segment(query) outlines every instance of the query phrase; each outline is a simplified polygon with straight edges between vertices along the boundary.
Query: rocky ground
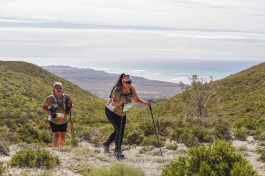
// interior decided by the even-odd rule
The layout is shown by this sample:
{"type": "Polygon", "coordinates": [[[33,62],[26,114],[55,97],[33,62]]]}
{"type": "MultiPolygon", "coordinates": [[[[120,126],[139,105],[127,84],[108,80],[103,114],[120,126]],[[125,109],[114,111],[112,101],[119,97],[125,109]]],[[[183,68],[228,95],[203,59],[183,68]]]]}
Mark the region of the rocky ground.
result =
{"type": "MultiPolygon", "coordinates": [[[[185,155],[187,148],[182,144],[178,144],[178,148],[175,150],[170,150],[164,147],[162,148],[163,156],[160,156],[160,152],[159,148],[145,148],[137,146],[124,146],[125,159],[119,161],[113,156],[112,152],[107,154],[103,153],[103,149],[100,147],[96,147],[90,143],[84,141],[79,144],[78,148],[73,148],[69,146],[60,149],[56,148],[46,148],[51,154],[59,156],[63,164],[55,168],[51,169],[23,168],[9,168],[4,172],[4,176],[14,175],[23,175],[46,176],[53,175],[57,176],[62,175],[81,175],[80,172],[82,170],[88,170],[92,168],[108,167],[118,162],[121,162],[132,167],[138,168],[142,170],[147,176],[157,176],[161,175],[162,170],[165,165],[170,163],[170,161],[174,160],[181,155],[185,155]]],[[[261,145],[258,142],[254,141],[252,137],[248,137],[246,141],[241,141],[235,140],[233,144],[238,152],[240,152],[244,155],[257,171],[261,175],[265,175],[265,163],[259,161],[259,154],[255,153],[256,148],[265,147],[261,145]]],[[[6,156],[0,155],[0,161],[4,161],[6,163],[10,160],[12,155],[21,149],[24,149],[28,147],[35,147],[30,145],[24,144],[10,146],[10,152],[11,156],[6,156]]],[[[111,149],[113,150],[113,146],[111,149]]]]}

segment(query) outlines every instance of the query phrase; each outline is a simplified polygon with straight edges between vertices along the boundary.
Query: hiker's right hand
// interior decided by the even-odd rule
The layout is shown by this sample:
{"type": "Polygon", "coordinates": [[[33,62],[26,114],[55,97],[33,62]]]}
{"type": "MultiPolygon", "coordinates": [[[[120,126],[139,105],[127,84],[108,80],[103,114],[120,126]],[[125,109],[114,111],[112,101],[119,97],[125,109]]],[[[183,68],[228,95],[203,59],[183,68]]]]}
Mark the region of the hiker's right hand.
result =
{"type": "Polygon", "coordinates": [[[125,104],[127,100],[125,99],[127,98],[122,98],[121,100],[121,104],[125,104]]]}
{"type": "Polygon", "coordinates": [[[48,114],[49,112],[49,115],[53,116],[55,113],[53,110],[49,109],[48,114]]]}

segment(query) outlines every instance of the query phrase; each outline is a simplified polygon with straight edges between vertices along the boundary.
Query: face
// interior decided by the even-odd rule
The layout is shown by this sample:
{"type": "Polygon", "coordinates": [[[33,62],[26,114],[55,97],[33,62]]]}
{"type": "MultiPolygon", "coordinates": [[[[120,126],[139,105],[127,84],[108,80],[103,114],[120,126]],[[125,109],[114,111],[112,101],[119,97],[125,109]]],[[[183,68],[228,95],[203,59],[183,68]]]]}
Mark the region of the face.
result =
{"type": "Polygon", "coordinates": [[[130,81],[123,83],[123,86],[126,87],[131,87],[131,81],[130,81]]]}
{"type": "Polygon", "coordinates": [[[61,85],[56,85],[54,89],[56,95],[57,94],[62,94],[63,89],[61,85]]]}

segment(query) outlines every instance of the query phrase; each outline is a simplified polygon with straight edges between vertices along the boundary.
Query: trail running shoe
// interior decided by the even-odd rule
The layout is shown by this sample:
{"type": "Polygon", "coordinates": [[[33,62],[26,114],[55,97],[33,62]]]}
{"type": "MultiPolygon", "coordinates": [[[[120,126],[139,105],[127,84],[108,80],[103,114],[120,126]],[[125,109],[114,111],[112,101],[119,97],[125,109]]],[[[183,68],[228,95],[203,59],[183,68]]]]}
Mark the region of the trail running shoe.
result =
{"type": "Polygon", "coordinates": [[[124,158],[124,154],[120,151],[115,151],[114,154],[117,158],[124,158]]]}
{"type": "Polygon", "coordinates": [[[109,153],[109,147],[110,149],[109,145],[106,145],[103,141],[102,145],[104,150],[104,153],[109,153]]]}

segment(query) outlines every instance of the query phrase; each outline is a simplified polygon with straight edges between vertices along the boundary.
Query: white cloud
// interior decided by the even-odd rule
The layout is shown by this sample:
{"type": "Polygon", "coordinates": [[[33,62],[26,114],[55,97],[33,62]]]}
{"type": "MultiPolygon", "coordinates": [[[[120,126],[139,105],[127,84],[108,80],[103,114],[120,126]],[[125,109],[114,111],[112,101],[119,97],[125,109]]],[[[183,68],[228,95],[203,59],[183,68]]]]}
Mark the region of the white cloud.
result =
{"type": "Polygon", "coordinates": [[[178,58],[189,59],[198,59],[202,58],[213,59],[256,59],[263,58],[265,54],[264,48],[265,42],[265,1],[261,0],[180,0],[102,0],[47,0],[43,1],[29,0],[0,0],[0,56],[65,57],[114,58],[137,58],[174,59],[178,58]]]}

